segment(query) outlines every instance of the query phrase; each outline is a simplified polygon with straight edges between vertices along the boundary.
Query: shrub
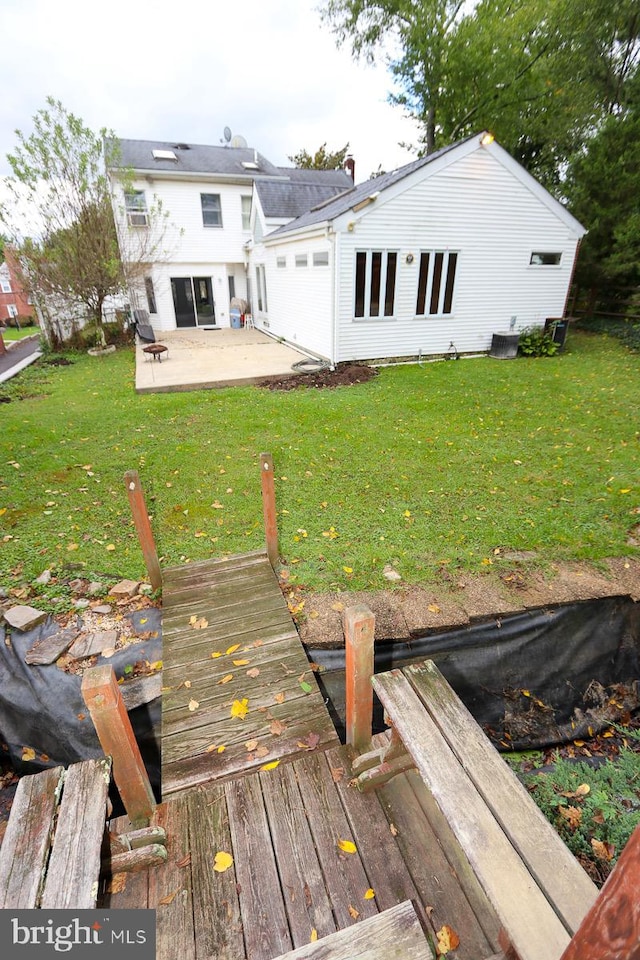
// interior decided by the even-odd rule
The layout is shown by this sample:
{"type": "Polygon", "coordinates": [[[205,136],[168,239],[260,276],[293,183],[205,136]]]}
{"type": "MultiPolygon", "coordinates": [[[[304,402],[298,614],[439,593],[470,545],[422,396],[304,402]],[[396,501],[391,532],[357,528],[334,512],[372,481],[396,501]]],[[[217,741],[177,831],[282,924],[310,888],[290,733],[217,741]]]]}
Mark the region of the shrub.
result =
{"type": "Polygon", "coordinates": [[[29,315],[19,315],[17,316],[8,318],[5,322],[10,327],[21,329],[25,327],[30,327],[35,324],[35,320],[33,316],[29,315]]]}
{"type": "Polygon", "coordinates": [[[555,355],[559,349],[559,345],[554,341],[552,335],[544,331],[543,327],[530,327],[525,329],[520,333],[519,342],[519,350],[523,355],[536,357],[551,356],[555,355]]]}

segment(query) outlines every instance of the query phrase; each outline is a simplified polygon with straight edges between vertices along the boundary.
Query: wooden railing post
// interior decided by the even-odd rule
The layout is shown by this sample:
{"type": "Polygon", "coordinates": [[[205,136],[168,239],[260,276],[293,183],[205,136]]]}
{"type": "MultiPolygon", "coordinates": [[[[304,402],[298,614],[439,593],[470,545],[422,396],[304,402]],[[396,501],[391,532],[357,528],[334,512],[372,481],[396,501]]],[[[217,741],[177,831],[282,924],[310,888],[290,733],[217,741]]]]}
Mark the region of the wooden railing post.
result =
{"type": "Polygon", "coordinates": [[[274,477],[274,472],[272,455],[268,453],[261,453],[260,457],[263,509],[267,556],[273,568],[276,568],[279,557],[274,477]]]}
{"type": "Polygon", "coordinates": [[[374,648],[375,616],[364,604],[358,604],[345,609],[343,625],[345,637],[346,667],[346,742],[360,753],[370,746],[372,735],[373,702],[373,690],[371,681],[374,671],[374,648]]]}
{"type": "Polygon", "coordinates": [[[605,956],[620,960],[637,960],[639,955],[640,931],[640,900],[637,893],[640,888],[640,825],[638,825],[625,846],[616,865],[562,956],[560,960],[599,960],[605,956]]]}
{"type": "Polygon", "coordinates": [[[152,588],[158,591],[162,586],[162,576],[157,552],[139,476],[137,471],[128,471],[124,474],[131,509],[146,567],[148,572],[152,588]]]}
{"type": "Polygon", "coordinates": [[[149,779],[113,669],[109,664],[89,668],[84,674],[81,688],[83,697],[92,719],[102,748],[105,754],[113,758],[113,776],[128,816],[134,825],[145,826],[152,815],[156,805],[149,779]]]}

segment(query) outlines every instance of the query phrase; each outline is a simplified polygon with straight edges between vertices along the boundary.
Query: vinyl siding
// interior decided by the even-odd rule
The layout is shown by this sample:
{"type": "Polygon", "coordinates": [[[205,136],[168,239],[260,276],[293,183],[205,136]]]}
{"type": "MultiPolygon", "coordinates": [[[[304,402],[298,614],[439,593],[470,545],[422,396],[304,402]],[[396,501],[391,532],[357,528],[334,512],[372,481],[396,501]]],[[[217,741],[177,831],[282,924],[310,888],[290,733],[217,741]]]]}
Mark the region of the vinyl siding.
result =
{"type": "Polygon", "coordinates": [[[567,225],[487,151],[476,150],[432,176],[411,182],[386,199],[384,194],[358,217],[350,215],[355,228],[349,232],[345,216],[340,241],[338,316],[338,360],[365,359],[445,353],[452,342],[461,354],[489,350],[493,333],[508,330],[510,318],[516,316],[516,330],[534,324],[543,324],[546,317],[562,315],[578,240],[567,225]],[[353,319],[355,254],[359,250],[398,250],[394,317],[383,319],[353,319]],[[456,250],[458,258],[451,316],[415,317],[421,251],[456,250]],[[557,267],[531,267],[529,258],[534,250],[562,252],[561,264],[557,267]],[[407,254],[413,254],[413,263],[406,263],[407,254]]]}

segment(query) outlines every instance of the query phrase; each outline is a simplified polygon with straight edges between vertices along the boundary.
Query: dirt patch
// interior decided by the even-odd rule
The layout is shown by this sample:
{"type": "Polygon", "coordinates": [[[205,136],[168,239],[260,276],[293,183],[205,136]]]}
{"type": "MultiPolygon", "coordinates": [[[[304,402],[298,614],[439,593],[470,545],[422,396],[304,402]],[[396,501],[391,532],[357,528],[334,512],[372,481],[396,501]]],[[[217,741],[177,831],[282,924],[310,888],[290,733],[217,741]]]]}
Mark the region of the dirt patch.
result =
{"type": "Polygon", "coordinates": [[[302,387],[320,389],[352,385],[366,382],[377,376],[377,370],[364,364],[347,363],[338,364],[333,370],[327,368],[316,371],[300,373],[294,376],[288,376],[278,379],[268,379],[258,382],[258,386],[265,387],[274,390],[294,390],[302,387]]]}

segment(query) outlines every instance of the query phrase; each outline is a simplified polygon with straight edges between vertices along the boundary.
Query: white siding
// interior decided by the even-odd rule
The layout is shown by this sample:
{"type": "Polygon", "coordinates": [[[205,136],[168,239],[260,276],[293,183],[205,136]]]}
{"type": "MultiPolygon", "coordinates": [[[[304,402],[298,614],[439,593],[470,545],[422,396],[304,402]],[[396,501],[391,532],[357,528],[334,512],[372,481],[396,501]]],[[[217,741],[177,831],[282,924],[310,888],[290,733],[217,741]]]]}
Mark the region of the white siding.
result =
{"type": "Polygon", "coordinates": [[[255,260],[265,263],[268,303],[268,313],[265,317],[255,312],[256,300],[254,280],[254,314],[258,326],[268,327],[269,332],[309,352],[332,360],[332,309],[333,243],[325,236],[317,236],[298,241],[290,241],[258,248],[255,253],[255,260]],[[313,253],[328,253],[329,265],[313,266],[313,253]],[[296,266],[296,257],[307,256],[307,266],[296,266]],[[286,258],[286,268],[277,266],[278,258],[286,258]]]}
{"type": "Polygon", "coordinates": [[[562,315],[577,243],[575,234],[549,207],[487,151],[479,149],[420,182],[414,182],[386,199],[384,194],[357,217],[352,214],[353,230],[346,229],[347,217],[340,238],[340,283],[338,301],[337,360],[364,359],[446,353],[452,341],[460,353],[489,350],[493,333],[508,331],[510,318],[517,317],[516,329],[543,322],[548,317],[562,315]],[[353,314],[355,252],[359,250],[398,250],[398,261],[394,318],[355,321],[353,314]],[[421,251],[457,250],[458,260],[452,312],[450,316],[415,318],[416,300],[421,251]],[[536,267],[529,265],[532,251],[562,252],[560,267],[536,267]],[[407,254],[413,254],[413,263],[406,263],[407,254]]]}

